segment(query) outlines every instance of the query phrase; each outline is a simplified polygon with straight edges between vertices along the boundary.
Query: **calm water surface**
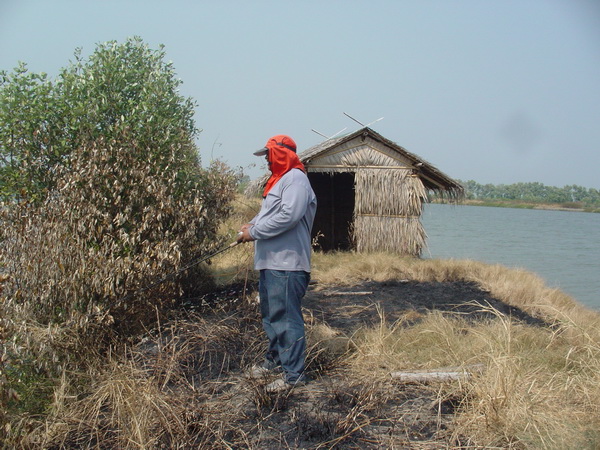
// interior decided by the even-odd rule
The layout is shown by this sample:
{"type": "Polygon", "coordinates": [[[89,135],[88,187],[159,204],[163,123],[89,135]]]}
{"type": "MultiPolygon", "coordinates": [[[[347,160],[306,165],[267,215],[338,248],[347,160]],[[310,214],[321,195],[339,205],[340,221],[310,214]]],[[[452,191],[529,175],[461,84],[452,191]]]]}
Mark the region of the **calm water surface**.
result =
{"type": "Polygon", "coordinates": [[[428,236],[428,246],[423,252],[423,257],[469,259],[525,269],[534,272],[543,278],[549,287],[558,287],[584,305],[600,310],[600,214],[573,212],[427,204],[423,216],[423,223],[428,236]]]}

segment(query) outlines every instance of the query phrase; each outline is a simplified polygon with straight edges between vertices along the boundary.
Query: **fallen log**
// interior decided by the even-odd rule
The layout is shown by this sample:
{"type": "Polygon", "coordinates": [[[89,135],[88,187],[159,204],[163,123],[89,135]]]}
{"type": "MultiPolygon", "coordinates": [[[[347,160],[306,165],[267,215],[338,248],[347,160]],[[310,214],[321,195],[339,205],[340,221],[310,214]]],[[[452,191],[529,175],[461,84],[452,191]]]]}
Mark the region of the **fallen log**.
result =
{"type": "Polygon", "coordinates": [[[462,367],[449,367],[436,369],[413,371],[402,371],[392,372],[391,375],[392,379],[403,382],[410,383],[425,383],[435,381],[450,381],[470,378],[474,372],[483,372],[484,364],[473,364],[473,365],[462,367]]]}
{"type": "Polygon", "coordinates": [[[332,291],[334,292],[329,292],[325,294],[328,296],[334,296],[355,295],[372,295],[374,291],[332,291]]]}

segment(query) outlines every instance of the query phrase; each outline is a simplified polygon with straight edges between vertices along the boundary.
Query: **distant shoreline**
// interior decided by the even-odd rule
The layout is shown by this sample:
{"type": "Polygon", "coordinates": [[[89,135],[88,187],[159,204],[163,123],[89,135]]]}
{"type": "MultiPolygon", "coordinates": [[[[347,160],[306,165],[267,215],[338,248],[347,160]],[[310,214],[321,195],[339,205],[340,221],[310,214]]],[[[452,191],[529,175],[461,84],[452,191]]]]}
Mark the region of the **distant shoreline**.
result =
{"type": "MultiPolygon", "coordinates": [[[[464,200],[459,203],[462,205],[474,206],[497,207],[525,209],[549,210],[556,211],[581,212],[600,213],[600,208],[585,207],[579,206],[566,206],[563,204],[525,202],[520,202],[512,200],[508,200],[504,201],[500,200],[474,200],[470,199],[468,200],[464,200]]],[[[432,201],[432,203],[448,203],[437,199],[432,201]]]]}

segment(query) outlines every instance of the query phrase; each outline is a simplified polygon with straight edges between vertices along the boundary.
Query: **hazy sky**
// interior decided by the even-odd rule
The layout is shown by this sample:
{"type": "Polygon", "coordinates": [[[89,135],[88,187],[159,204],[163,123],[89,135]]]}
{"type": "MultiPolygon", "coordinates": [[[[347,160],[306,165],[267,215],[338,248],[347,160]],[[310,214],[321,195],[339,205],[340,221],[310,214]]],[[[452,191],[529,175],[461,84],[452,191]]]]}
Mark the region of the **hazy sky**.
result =
{"type": "Polygon", "coordinates": [[[536,181],[555,186],[573,184],[600,189],[600,0],[472,0],[268,1],[38,0],[0,0],[0,69],[10,70],[23,60],[32,72],[47,72],[52,78],[73,59],[73,51],[80,46],[87,57],[99,43],[138,35],[155,50],[161,43],[183,82],[181,93],[197,100],[196,123],[203,130],[198,140],[203,164],[217,157],[255,177],[263,172],[262,160],[250,154],[262,146],[272,134],[290,134],[303,150],[324,140],[311,128],[330,136],[346,127],[345,134],[360,127],[342,113],[346,112],[364,123],[385,117],[371,126],[387,138],[413,152],[454,178],[495,184],[536,181]]]}

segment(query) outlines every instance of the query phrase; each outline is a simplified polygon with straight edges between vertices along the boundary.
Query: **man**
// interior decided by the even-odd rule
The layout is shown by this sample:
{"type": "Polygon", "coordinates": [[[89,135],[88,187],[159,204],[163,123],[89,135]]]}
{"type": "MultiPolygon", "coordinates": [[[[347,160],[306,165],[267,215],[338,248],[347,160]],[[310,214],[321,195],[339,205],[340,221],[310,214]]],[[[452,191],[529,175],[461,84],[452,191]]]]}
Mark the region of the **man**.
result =
{"type": "Polygon", "coordinates": [[[263,364],[251,369],[251,376],[259,376],[282,371],[284,376],[267,385],[267,391],[276,392],[306,382],[304,372],[306,347],[304,325],[301,309],[301,301],[306,291],[310,277],[311,243],[311,232],[317,205],[316,198],[302,164],[296,154],[296,144],[288,135],[279,135],[271,137],[264,148],[253,153],[258,156],[266,156],[271,174],[264,189],[261,210],[251,222],[241,227],[239,242],[255,241],[254,268],[260,271],[259,287],[261,316],[264,330],[268,338],[268,347],[263,364]]]}

